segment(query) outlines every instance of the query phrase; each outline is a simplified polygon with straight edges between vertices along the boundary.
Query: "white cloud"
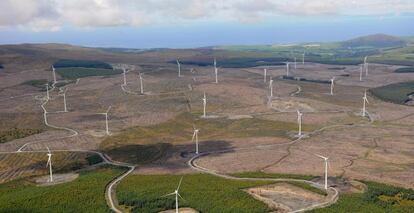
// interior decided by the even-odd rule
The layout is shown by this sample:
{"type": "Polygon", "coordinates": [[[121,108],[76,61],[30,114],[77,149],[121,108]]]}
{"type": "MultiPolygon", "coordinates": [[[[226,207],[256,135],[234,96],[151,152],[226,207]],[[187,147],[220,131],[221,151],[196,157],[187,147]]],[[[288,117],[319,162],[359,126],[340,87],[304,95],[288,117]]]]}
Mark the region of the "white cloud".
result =
{"type": "Polygon", "coordinates": [[[171,23],[206,19],[219,21],[228,20],[237,20],[243,22],[256,22],[268,17],[285,16],[298,16],[371,15],[380,17],[386,15],[393,14],[397,15],[409,12],[414,12],[414,0],[408,0],[325,0],[209,0],[1,0],[0,5],[0,27],[16,27],[38,31],[46,30],[53,31],[59,30],[62,25],[69,25],[87,28],[109,26],[138,26],[146,24],[171,23]]]}

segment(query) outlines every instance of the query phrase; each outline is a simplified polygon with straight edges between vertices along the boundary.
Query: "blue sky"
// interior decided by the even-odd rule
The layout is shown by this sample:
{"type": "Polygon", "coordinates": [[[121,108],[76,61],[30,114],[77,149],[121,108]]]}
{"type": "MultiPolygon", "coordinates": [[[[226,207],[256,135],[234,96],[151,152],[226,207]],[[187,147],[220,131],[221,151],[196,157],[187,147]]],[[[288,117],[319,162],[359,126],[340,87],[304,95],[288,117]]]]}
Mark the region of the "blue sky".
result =
{"type": "Polygon", "coordinates": [[[32,2],[21,0],[5,0],[0,3],[0,44],[23,43],[66,43],[87,46],[139,48],[156,48],[160,47],[179,48],[197,47],[217,45],[254,44],[265,44],[344,40],[359,36],[377,33],[382,33],[399,36],[405,36],[414,35],[414,28],[410,26],[414,23],[414,1],[409,0],[367,0],[363,2],[339,0],[334,1],[330,0],[224,0],[220,1],[204,0],[142,0],[136,1],[118,0],[68,0],[64,1],[54,0],[40,0],[32,2]]]}

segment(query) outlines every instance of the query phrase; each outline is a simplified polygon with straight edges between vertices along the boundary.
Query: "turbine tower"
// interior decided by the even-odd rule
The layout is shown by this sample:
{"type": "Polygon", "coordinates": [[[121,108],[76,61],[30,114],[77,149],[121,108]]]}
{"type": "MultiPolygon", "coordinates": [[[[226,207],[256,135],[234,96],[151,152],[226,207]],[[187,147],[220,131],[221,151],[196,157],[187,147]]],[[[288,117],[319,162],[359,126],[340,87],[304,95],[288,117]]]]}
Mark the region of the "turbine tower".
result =
{"type": "Polygon", "coordinates": [[[192,138],[192,141],[193,143],[195,139],[196,147],[196,153],[198,156],[199,152],[199,148],[198,137],[199,129],[196,129],[194,126],[193,128],[194,130],[192,138]]]}
{"type": "Polygon", "coordinates": [[[177,188],[174,192],[167,194],[161,197],[172,196],[170,195],[175,195],[175,201],[176,211],[174,212],[179,213],[178,206],[179,208],[178,202],[178,198],[179,196],[182,200],[183,199],[181,195],[179,194],[179,190],[183,177],[181,177],[180,181],[177,188]]]}
{"type": "Polygon", "coordinates": [[[264,69],[264,83],[266,83],[267,79],[267,69],[264,69]]]}
{"type": "Polygon", "coordinates": [[[360,72],[359,81],[362,81],[363,65],[361,65],[360,68],[360,72]]]}
{"type": "Polygon", "coordinates": [[[328,172],[328,159],[330,158],[326,157],[325,157],[321,155],[315,154],[316,156],[321,158],[324,159],[325,165],[325,180],[324,189],[327,190],[328,188],[327,182],[328,172]]]}
{"type": "Polygon", "coordinates": [[[368,76],[368,68],[367,57],[368,59],[367,55],[364,59],[365,74],[365,76],[368,76]]]}
{"type": "Polygon", "coordinates": [[[126,86],[127,85],[126,76],[126,70],[127,69],[123,68],[123,85],[126,86]]]}
{"type": "Polygon", "coordinates": [[[302,118],[303,114],[298,110],[297,109],[297,113],[298,129],[298,136],[301,137],[302,135],[302,118]]]}
{"type": "Polygon", "coordinates": [[[58,83],[57,82],[56,78],[56,74],[54,66],[52,64],[52,70],[53,74],[54,84],[58,83]]]}
{"type": "Polygon", "coordinates": [[[140,93],[143,94],[144,94],[143,81],[143,74],[141,73],[139,74],[140,86],[140,93]]]}
{"type": "Polygon", "coordinates": [[[367,96],[367,93],[365,89],[364,95],[362,99],[363,99],[363,102],[362,115],[364,118],[366,115],[366,104],[370,104],[369,103],[367,96]]]}
{"type": "Polygon", "coordinates": [[[286,62],[286,76],[289,76],[289,62],[286,62]]]}
{"type": "Polygon", "coordinates": [[[178,70],[178,77],[181,77],[181,65],[178,59],[175,61],[177,62],[178,70]]]}
{"type": "Polygon", "coordinates": [[[105,115],[106,132],[107,135],[110,135],[108,121],[108,114],[111,108],[111,107],[110,105],[105,113],[99,113],[97,114],[104,115],[105,115]]]}
{"type": "Polygon", "coordinates": [[[204,91],[204,96],[202,100],[203,100],[203,116],[205,119],[206,115],[206,107],[207,101],[206,94],[204,91]]]}
{"type": "Polygon", "coordinates": [[[217,65],[216,58],[214,58],[214,64],[215,78],[215,82],[217,85],[218,81],[218,70],[217,65]]]}
{"type": "Polygon", "coordinates": [[[51,156],[52,158],[52,153],[51,153],[49,148],[47,147],[46,147],[48,151],[47,156],[48,156],[48,160],[46,166],[47,167],[49,167],[49,182],[53,182],[53,178],[52,165],[51,156]]]}
{"type": "Polygon", "coordinates": [[[334,87],[334,85],[335,77],[332,77],[331,81],[330,94],[333,95],[334,87]]]}
{"type": "Polygon", "coordinates": [[[303,52],[302,57],[302,65],[304,65],[305,61],[305,52],[303,52]]]}
{"type": "Polygon", "coordinates": [[[270,79],[269,84],[270,93],[270,97],[273,97],[273,79],[270,79]]]}

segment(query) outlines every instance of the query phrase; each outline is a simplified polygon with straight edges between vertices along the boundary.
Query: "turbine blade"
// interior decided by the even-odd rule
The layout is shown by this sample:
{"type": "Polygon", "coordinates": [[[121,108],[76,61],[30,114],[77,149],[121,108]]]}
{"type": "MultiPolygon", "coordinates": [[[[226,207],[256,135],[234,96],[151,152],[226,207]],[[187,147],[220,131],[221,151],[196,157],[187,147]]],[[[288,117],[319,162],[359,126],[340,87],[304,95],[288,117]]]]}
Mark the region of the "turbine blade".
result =
{"type": "Polygon", "coordinates": [[[109,106],[106,112],[107,113],[109,113],[110,109],[111,111],[111,106],[109,106]]]}
{"type": "Polygon", "coordinates": [[[48,146],[45,147],[47,148],[49,155],[51,152],[48,146]]]}
{"type": "Polygon", "coordinates": [[[178,184],[177,191],[178,191],[181,185],[183,177],[182,176],[179,182],[179,186],[178,184]]]}
{"type": "Polygon", "coordinates": [[[165,197],[173,195],[175,195],[175,192],[167,194],[166,194],[160,197],[165,197]]]}
{"type": "Polygon", "coordinates": [[[178,192],[177,194],[182,200],[186,201],[178,192]]]}
{"type": "Polygon", "coordinates": [[[323,159],[328,159],[328,158],[318,154],[314,154],[314,155],[323,159]]]}
{"type": "Polygon", "coordinates": [[[193,142],[196,134],[195,130],[192,137],[192,142],[193,142]]]}

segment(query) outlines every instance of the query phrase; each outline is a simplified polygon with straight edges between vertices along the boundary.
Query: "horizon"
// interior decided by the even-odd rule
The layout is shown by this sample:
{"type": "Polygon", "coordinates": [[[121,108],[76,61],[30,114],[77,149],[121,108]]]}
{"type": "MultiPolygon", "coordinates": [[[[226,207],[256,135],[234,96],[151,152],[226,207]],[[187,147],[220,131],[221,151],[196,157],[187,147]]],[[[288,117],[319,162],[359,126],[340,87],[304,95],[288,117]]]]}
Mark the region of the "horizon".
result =
{"type": "Polygon", "coordinates": [[[159,48],[193,48],[214,46],[282,44],[312,42],[327,42],[348,40],[357,37],[379,33],[401,37],[414,35],[414,29],[407,27],[414,22],[414,2],[406,0],[400,0],[391,2],[384,0],[369,0],[364,2],[348,1],[315,0],[311,1],[297,0],[290,1],[270,0],[253,1],[249,0],[227,0],[222,2],[190,0],[183,1],[171,0],[164,1],[152,0],[144,0],[139,3],[132,1],[94,0],[87,3],[83,0],[61,1],[44,0],[28,3],[22,0],[7,0],[0,2],[3,12],[0,16],[0,44],[45,43],[58,43],[89,47],[146,49],[159,48]]]}

